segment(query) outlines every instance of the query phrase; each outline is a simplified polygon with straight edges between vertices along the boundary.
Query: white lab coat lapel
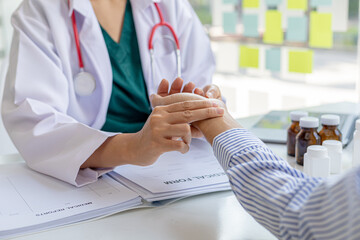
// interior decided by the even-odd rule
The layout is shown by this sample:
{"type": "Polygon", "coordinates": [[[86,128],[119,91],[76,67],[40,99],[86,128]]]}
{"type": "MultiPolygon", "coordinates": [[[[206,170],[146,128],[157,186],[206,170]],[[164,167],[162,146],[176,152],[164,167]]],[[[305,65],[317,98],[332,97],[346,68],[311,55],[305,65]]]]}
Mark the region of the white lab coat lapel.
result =
{"type": "Polygon", "coordinates": [[[77,14],[79,32],[82,54],[84,62],[85,70],[91,73],[95,77],[97,86],[95,91],[91,97],[82,97],[82,101],[89,101],[88,105],[93,105],[89,109],[99,110],[98,115],[99,116],[93,124],[91,125],[96,128],[101,128],[105,120],[108,105],[110,100],[112,87],[113,78],[111,64],[107,48],[102,34],[101,29],[91,4],[90,1],[78,0],[71,0],[75,11],[82,15],[77,14]]]}
{"type": "MultiPolygon", "coordinates": [[[[158,85],[163,78],[173,81],[176,76],[176,63],[175,52],[173,51],[169,54],[165,54],[162,56],[155,56],[155,62],[154,66],[155,70],[155,81],[152,80],[152,73],[149,49],[148,46],[151,31],[155,24],[159,23],[159,16],[153,2],[161,2],[160,0],[155,1],[151,0],[130,0],[133,7],[133,13],[135,25],[138,41],[144,77],[147,85],[148,94],[150,95],[156,93],[158,85]]],[[[174,10],[167,6],[166,10],[162,9],[165,17],[165,21],[169,22],[174,27],[176,32],[177,32],[176,26],[174,26],[175,19],[175,15],[168,12],[174,10]],[[172,14],[174,18],[169,18],[172,14]]],[[[161,28],[156,31],[155,39],[160,36],[163,31],[167,29],[161,28]]],[[[157,44],[155,51],[159,51],[159,48],[165,47],[161,44],[157,44]]],[[[162,2],[165,6],[165,4],[170,6],[168,2],[162,2]]]]}
{"type": "Polygon", "coordinates": [[[133,15],[136,31],[138,42],[143,72],[149,95],[151,94],[151,90],[154,89],[152,82],[151,70],[149,48],[148,50],[148,41],[152,25],[155,20],[153,14],[149,14],[152,10],[150,4],[153,1],[149,0],[131,0],[133,15]]]}

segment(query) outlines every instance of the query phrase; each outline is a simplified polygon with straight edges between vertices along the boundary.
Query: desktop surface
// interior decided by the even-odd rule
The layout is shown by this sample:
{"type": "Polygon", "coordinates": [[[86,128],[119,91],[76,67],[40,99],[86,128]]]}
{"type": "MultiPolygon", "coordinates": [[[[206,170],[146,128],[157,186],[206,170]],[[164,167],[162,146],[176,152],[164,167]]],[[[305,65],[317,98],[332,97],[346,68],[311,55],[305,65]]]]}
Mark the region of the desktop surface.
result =
{"type": "MultiPolygon", "coordinates": [[[[224,191],[185,198],[164,206],[153,208],[143,208],[130,210],[109,216],[40,232],[34,234],[26,235],[16,238],[21,240],[76,239],[145,239],[150,240],[154,239],[158,240],[167,239],[198,239],[196,240],[229,239],[277,239],[273,235],[253,219],[241,206],[231,191],[224,191]]],[[[294,158],[287,155],[286,145],[282,144],[267,144],[275,153],[289,162],[291,166],[302,171],[302,166],[297,165],[294,158]]],[[[353,143],[352,143],[344,149],[343,160],[343,167],[344,171],[350,168],[353,143]]],[[[19,155],[15,154],[0,158],[0,164],[23,162],[19,155]]],[[[261,116],[257,116],[238,120],[242,125],[247,128],[251,127],[261,116]]]]}
{"type": "MultiPolygon", "coordinates": [[[[149,240],[154,239],[158,240],[165,239],[204,239],[208,240],[217,239],[276,239],[273,235],[254,220],[241,206],[231,191],[226,191],[201,195],[182,199],[164,206],[153,208],[143,208],[130,210],[109,216],[75,224],[56,228],[32,234],[21,236],[15,239],[27,240],[70,239],[145,239],[149,240]]],[[[16,155],[0,158],[0,164],[13,163],[22,162],[21,157],[16,155]]]]}
{"type": "MultiPolygon", "coordinates": [[[[48,230],[15,238],[20,240],[75,239],[145,239],[151,240],[154,239],[158,240],[165,239],[204,239],[208,240],[217,239],[267,239],[277,239],[273,235],[253,219],[241,206],[231,191],[224,191],[185,198],[164,206],[153,208],[143,208],[125,211],[114,215],[66,226],[48,230]]],[[[297,165],[294,158],[286,155],[286,146],[282,144],[268,144],[269,147],[277,154],[288,161],[291,165],[297,169],[302,170],[301,166],[297,165]]],[[[352,142],[344,151],[343,161],[344,169],[349,168],[351,163],[351,156],[352,142]]],[[[22,162],[21,156],[15,155],[11,155],[0,159],[0,164],[22,162]]]]}

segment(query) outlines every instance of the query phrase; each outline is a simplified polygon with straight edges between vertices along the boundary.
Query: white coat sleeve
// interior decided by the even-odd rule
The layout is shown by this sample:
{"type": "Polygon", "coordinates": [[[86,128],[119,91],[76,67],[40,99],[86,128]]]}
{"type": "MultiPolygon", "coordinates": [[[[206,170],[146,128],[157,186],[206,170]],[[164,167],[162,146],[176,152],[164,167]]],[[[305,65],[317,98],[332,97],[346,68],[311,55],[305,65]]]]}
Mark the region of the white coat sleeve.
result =
{"type": "Polygon", "coordinates": [[[179,10],[177,11],[179,15],[178,18],[178,30],[182,60],[182,76],[185,82],[193,81],[197,87],[203,87],[212,83],[212,79],[215,69],[215,59],[211,49],[210,40],[206,34],[203,26],[193,9],[187,0],[176,0],[179,10]]]}
{"type": "Polygon", "coordinates": [[[104,141],[108,138],[107,134],[80,123],[67,114],[69,99],[68,81],[63,73],[61,61],[55,49],[51,33],[43,13],[34,5],[34,1],[25,1],[13,16],[12,21],[14,31],[8,72],[6,79],[2,108],[2,115],[4,124],[12,140],[29,167],[35,170],[62,180],[74,185],[79,186],[96,181],[98,177],[110,169],[80,169],[80,167],[104,141]]]}

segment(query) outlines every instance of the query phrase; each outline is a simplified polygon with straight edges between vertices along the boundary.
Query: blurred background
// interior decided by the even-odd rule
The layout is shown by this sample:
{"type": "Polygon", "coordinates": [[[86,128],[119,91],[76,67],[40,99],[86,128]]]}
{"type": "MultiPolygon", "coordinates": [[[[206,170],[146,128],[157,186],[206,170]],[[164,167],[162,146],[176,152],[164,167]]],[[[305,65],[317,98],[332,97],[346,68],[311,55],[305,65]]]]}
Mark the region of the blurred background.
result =
{"type": "MultiPolygon", "coordinates": [[[[217,68],[214,77],[214,83],[220,86],[223,94],[226,98],[229,110],[235,117],[244,117],[261,114],[274,110],[287,110],[329,103],[346,101],[355,102],[359,100],[359,90],[357,90],[359,79],[357,59],[359,19],[359,0],[189,0],[204,26],[205,31],[210,37],[217,64],[217,68]]],[[[21,2],[20,0],[0,0],[0,64],[9,52],[12,34],[10,19],[11,14],[21,2]]],[[[3,144],[2,148],[14,150],[12,146],[3,144]]],[[[4,135],[2,131],[0,129],[0,136],[4,135]]]]}
{"type": "MultiPolygon", "coordinates": [[[[251,115],[262,114],[272,110],[285,110],[343,101],[358,102],[357,86],[358,76],[357,53],[359,21],[359,0],[307,0],[303,1],[281,0],[189,0],[203,23],[211,39],[217,62],[217,71],[214,77],[214,82],[219,85],[227,98],[230,111],[237,117],[245,117],[251,115]],[[328,38],[332,37],[332,44],[327,44],[327,36],[320,40],[320,44],[311,44],[310,32],[326,28],[330,23],[331,27],[328,38]],[[246,46],[258,51],[258,64],[241,63],[242,55],[246,58],[246,46]],[[267,31],[276,30],[276,24],[280,25],[283,36],[283,41],[268,41],[265,36],[267,31]],[[312,59],[305,56],[290,63],[290,54],[293,50],[312,54],[312,59]],[[290,69],[295,64],[306,64],[307,59],[312,61],[312,69],[308,71],[303,69],[290,69]],[[326,18],[320,19],[318,27],[310,15],[315,12],[326,18]],[[274,16],[282,19],[279,23],[272,23],[271,15],[267,15],[270,11],[279,14],[274,16]]],[[[251,53],[247,55],[252,59],[251,53]]]]}

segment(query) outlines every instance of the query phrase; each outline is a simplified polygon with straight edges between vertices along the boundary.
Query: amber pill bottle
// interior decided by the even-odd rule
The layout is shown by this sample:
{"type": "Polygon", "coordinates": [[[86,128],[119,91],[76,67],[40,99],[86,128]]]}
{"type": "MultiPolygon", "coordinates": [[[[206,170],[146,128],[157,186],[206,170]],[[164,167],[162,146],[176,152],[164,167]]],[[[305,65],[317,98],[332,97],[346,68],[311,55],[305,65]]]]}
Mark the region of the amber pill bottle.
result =
{"type": "Polygon", "coordinates": [[[303,117],[307,117],[308,115],[308,113],[303,111],[294,111],[290,113],[290,116],[291,124],[289,127],[287,131],[287,152],[289,156],[295,156],[295,152],[296,138],[297,134],[299,133],[301,129],[299,123],[300,119],[303,117]]]}
{"type": "Polygon", "coordinates": [[[338,128],[338,127],[340,123],[340,117],[337,115],[322,115],[320,120],[322,127],[321,132],[320,130],[319,134],[321,137],[322,142],[326,141],[327,140],[334,140],[341,141],[342,139],[342,134],[338,128]]]}
{"type": "Polygon", "coordinates": [[[295,154],[296,161],[299,165],[303,165],[304,154],[306,153],[307,149],[308,146],[315,145],[321,145],[321,138],[317,130],[319,126],[319,121],[317,118],[311,117],[304,117],[300,119],[300,127],[301,129],[299,133],[296,137],[296,141],[295,154]]]}

